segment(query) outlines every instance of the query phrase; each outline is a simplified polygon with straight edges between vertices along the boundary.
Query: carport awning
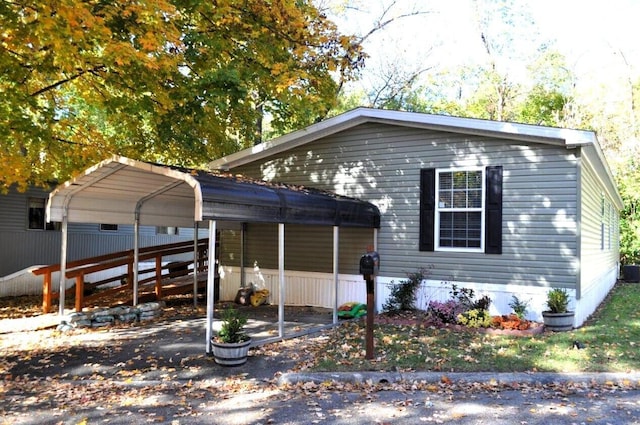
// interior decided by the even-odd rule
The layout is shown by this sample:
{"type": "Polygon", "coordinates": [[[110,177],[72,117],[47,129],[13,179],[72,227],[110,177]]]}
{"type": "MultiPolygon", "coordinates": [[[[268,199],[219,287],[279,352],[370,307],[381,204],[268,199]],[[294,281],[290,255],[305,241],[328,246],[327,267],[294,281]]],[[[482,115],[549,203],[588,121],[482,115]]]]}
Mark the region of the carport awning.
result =
{"type": "Polygon", "coordinates": [[[209,220],[325,225],[349,227],[380,228],[380,213],[377,207],[371,203],[305,187],[269,183],[240,177],[179,168],[138,161],[119,156],[115,156],[88,169],[82,174],[58,187],[50,194],[47,211],[49,221],[62,221],[66,211],[68,222],[88,223],[131,224],[139,213],[139,224],[145,225],[191,227],[195,222],[209,220]]]}

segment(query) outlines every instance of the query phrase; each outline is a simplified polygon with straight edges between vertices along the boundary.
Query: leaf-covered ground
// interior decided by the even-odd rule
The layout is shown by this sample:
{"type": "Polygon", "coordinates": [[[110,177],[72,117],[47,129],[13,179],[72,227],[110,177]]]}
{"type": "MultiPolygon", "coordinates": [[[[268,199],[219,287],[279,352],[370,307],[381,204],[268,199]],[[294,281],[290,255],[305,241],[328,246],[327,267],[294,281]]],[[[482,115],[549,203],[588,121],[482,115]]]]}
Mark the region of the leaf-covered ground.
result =
{"type": "MultiPolygon", "coordinates": [[[[378,423],[396,423],[395,419],[408,417],[411,424],[415,421],[464,423],[465,414],[454,409],[456,401],[485,396],[495,408],[495,402],[507,395],[560,401],[544,408],[533,402],[517,415],[531,415],[531,417],[563,409],[579,423],[629,409],[632,419],[640,406],[626,399],[637,393],[640,383],[633,380],[603,382],[557,382],[531,385],[526,383],[503,383],[494,379],[460,382],[448,377],[455,371],[639,371],[640,317],[635,304],[640,299],[640,285],[619,284],[589,323],[576,331],[516,338],[474,332],[451,332],[429,326],[376,325],[375,358],[372,362],[364,359],[364,322],[348,322],[334,330],[252,349],[246,368],[222,368],[202,351],[202,311],[194,311],[188,303],[167,308],[162,318],[155,322],[119,325],[107,329],[78,330],[67,334],[52,330],[0,333],[0,416],[3,423],[181,423],[195,420],[208,423],[235,423],[233,412],[242,411],[244,423],[283,423],[283,409],[305,411],[305,422],[322,424],[327,418],[341,418],[344,421],[371,414],[371,424],[388,414],[390,419],[378,423]],[[330,380],[322,383],[308,382],[280,385],[277,379],[283,371],[435,371],[440,378],[435,381],[349,383],[330,380]],[[586,404],[601,403],[599,400],[620,398],[612,413],[592,412],[586,404]],[[572,345],[578,339],[585,347],[579,350],[572,345]],[[390,392],[396,395],[393,400],[383,393],[390,392]],[[372,405],[380,409],[373,416],[372,405]],[[417,415],[411,423],[410,411],[417,415]]],[[[4,318],[30,314],[40,307],[1,308],[4,318]]]]}
{"type": "Polygon", "coordinates": [[[397,371],[447,371],[466,372],[483,371],[506,372],[619,372],[640,371],[640,311],[637,307],[637,302],[640,298],[640,284],[619,283],[591,319],[583,326],[570,332],[550,333],[527,336],[513,336],[481,333],[474,330],[454,331],[448,328],[440,328],[418,319],[412,323],[403,325],[382,324],[376,326],[374,334],[375,350],[374,360],[365,360],[365,321],[346,323],[329,333],[325,342],[317,347],[312,363],[302,367],[320,371],[397,371]]]}

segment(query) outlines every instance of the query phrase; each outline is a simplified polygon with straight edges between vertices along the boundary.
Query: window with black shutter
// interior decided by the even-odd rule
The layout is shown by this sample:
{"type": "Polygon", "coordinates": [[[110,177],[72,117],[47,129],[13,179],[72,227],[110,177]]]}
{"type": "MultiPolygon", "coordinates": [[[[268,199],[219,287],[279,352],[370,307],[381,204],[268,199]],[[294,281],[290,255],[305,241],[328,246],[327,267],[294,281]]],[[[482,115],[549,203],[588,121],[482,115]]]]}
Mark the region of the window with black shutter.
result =
{"type": "Polygon", "coordinates": [[[420,233],[419,250],[424,251],[462,251],[501,254],[502,248],[502,166],[456,169],[422,169],[420,191],[420,233]]]}

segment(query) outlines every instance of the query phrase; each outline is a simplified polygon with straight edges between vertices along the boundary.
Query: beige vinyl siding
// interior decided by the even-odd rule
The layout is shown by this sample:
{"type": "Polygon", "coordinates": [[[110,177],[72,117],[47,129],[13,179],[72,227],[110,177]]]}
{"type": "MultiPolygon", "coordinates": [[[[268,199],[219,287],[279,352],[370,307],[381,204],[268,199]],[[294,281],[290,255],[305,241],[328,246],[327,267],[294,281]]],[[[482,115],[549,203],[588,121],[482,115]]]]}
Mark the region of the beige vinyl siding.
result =
{"type": "MultiPolygon", "coordinates": [[[[285,266],[286,270],[309,271],[331,273],[333,269],[333,227],[292,225],[285,225],[285,266]]],[[[278,224],[248,223],[247,230],[245,257],[245,266],[251,268],[278,269],[278,224]]],[[[372,243],[373,232],[369,229],[358,229],[340,228],[339,233],[339,272],[357,274],[359,266],[359,258],[366,250],[367,245],[372,243]]],[[[221,252],[220,261],[222,266],[240,266],[240,232],[224,232],[221,238],[221,252]]]]}
{"type": "MultiPolygon", "coordinates": [[[[383,215],[379,238],[379,250],[381,257],[381,275],[400,278],[420,267],[433,267],[430,278],[436,279],[488,283],[575,287],[577,272],[576,217],[577,170],[575,153],[565,148],[538,144],[526,144],[503,140],[379,124],[365,124],[266,159],[259,164],[251,164],[232,170],[258,178],[312,186],[363,199],[378,205],[383,215]],[[419,217],[419,177],[421,168],[449,168],[502,165],[504,169],[503,196],[503,255],[487,255],[482,253],[422,252],[418,251],[419,217]]],[[[324,255],[313,251],[325,249],[319,246],[304,252],[292,252],[288,255],[305,255],[309,257],[307,264],[324,255]]]]}

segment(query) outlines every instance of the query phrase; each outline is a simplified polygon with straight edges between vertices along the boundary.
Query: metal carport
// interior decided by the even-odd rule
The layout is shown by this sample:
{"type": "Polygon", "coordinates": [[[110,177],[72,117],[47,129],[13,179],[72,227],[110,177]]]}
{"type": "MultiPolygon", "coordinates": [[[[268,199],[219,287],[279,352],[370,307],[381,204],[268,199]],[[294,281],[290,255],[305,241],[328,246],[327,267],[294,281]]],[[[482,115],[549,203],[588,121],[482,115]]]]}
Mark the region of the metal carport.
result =
{"type": "MultiPolygon", "coordinates": [[[[279,268],[280,276],[279,329],[280,337],[284,337],[284,224],[307,224],[333,226],[334,236],[333,270],[337,288],[338,278],[338,248],[339,227],[374,228],[374,242],[380,225],[380,211],[371,203],[305,187],[271,183],[235,176],[149,163],[118,156],[114,156],[89,168],[73,179],[59,186],[50,194],[47,206],[47,220],[62,222],[62,231],[60,285],[60,314],[64,314],[64,297],[68,223],[91,223],[134,224],[135,233],[134,240],[134,304],[137,304],[138,234],[140,225],[162,226],[197,227],[199,222],[207,221],[209,230],[209,253],[215,253],[217,221],[277,223],[279,228],[279,268]]],[[[214,267],[209,267],[207,282],[207,311],[206,352],[210,352],[214,302],[214,267]]],[[[215,264],[215,258],[210,259],[210,264],[215,264]]]]}

